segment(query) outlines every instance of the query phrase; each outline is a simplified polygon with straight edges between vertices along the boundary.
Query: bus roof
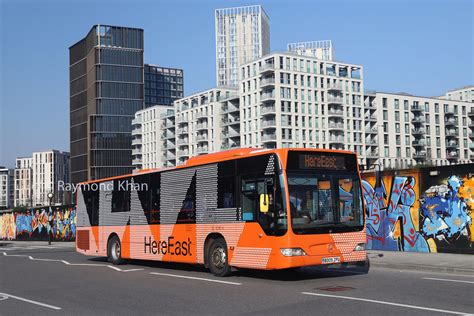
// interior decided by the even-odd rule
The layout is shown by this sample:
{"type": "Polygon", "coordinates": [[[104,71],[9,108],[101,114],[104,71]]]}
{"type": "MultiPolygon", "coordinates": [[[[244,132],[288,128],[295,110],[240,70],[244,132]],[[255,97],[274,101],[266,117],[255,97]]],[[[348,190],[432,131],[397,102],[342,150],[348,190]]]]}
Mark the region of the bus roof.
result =
{"type": "Polygon", "coordinates": [[[161,171],[177,169],[201,165],[228,160],[234,158],[253,155],[258,155],[266,153],[286,153],[289,151],[306,151],[335,153],[350,154],[355,155],[355,153],[350,151],[342,150],[311,148],[287,148],[275,149],[253,148],[239,148],[213,153],[196,156],[189,158],[184,164],[179,166],[166,168],[146,169],[141,170],[135,173],[122,175],[94,180],[82,182],[78,184],[83,184],[107,181],[112,180],[126,178],[138,175],[146,174],[161,171]]]}

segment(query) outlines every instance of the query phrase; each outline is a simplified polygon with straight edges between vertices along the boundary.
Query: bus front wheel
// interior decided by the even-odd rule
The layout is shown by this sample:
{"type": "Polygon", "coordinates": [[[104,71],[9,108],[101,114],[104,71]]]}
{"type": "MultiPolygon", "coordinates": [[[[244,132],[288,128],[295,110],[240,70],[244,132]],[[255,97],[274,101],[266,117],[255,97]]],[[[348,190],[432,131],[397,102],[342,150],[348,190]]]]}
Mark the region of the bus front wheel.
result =
{"type": "Polygon", "coordinates": [[[227,246],[225,240],[221,238],[212,240],[211,245],[210,245],[208,254],[209,266],[211,273],[217,276],[222,277],[229,275],[231,271],[231,267],[229,266],[228,259],[227,246]]]}
{"type": "Polygon", "coordinates": [[[109,241],[108,244],[107,253],[108,257],[108,261],[114,264],[114,265],[118,265],[123,263],[123,260],[121,255],[122,253],[121,244],[119,239],[118,236],[112,236],[109,241]]]}

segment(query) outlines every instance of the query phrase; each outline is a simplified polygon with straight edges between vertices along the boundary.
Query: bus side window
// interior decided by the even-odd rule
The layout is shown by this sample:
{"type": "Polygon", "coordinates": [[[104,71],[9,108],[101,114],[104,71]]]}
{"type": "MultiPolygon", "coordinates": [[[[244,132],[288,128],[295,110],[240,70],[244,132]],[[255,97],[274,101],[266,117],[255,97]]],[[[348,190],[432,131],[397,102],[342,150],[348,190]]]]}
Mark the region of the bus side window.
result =
{"type": "Polygon", "coordinates": [[[252,179],[242,179],[241,192],[242,219],[245,221],[255,221],[255,210],[257,202],[256,187],[255,179],[251,178],[252,179]]]}
{"type": "Polygon", "coordinates": [[[112,213],[117,212],[129,212],[130,210],[130,192],[128,189],[127,185],[123,184],[118,181],[130,181],[130,179],[126,179],[128,180],[115,180],[113,181],[112,204],[112,213]]]}

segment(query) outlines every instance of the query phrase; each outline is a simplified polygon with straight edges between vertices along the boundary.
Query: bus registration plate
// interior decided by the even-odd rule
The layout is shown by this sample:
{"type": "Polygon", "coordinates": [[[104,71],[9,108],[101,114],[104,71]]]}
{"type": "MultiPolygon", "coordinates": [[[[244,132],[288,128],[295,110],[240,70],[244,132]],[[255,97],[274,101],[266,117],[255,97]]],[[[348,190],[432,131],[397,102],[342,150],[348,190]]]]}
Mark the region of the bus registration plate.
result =
{"type": "Polygon", "coordinates": [[[323,264],[340,263],[340,257],[323,257],[322,260],[322,264],[323,264]]]}

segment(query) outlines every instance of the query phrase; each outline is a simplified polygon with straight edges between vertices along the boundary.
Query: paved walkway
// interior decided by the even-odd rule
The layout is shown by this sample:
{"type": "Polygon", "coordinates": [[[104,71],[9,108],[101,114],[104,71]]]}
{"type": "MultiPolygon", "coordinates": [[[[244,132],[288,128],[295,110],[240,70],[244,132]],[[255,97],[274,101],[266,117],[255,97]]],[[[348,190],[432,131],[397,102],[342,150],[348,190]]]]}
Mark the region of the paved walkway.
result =
{"type": "Polygon", "coordinates": [[[434,271],[443,272],[458,272],[474,274],[474,256],[466,254],[427,253],[406,252],[386,251],[372,250],[368,251],[371,265],[373,267],[381,267],[397,269],[434,271]]]}

